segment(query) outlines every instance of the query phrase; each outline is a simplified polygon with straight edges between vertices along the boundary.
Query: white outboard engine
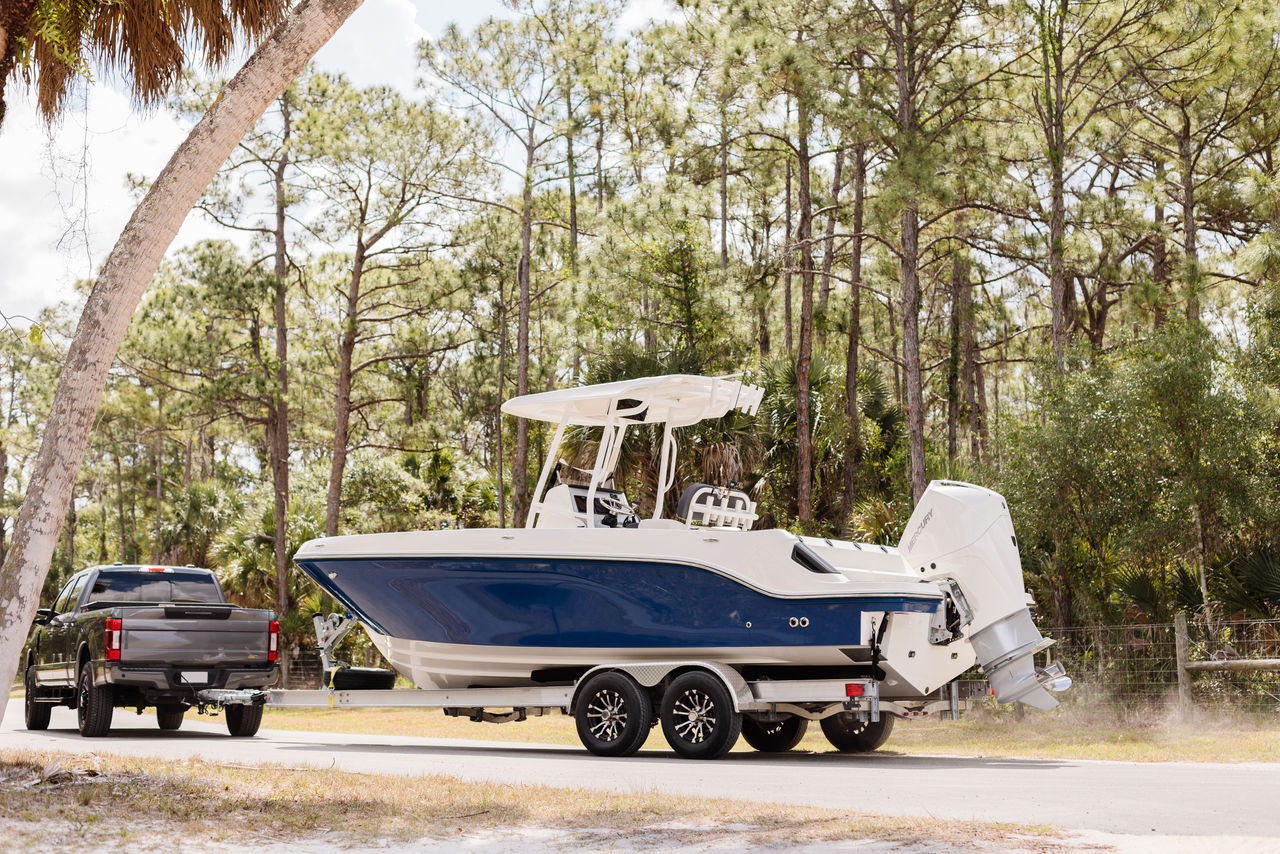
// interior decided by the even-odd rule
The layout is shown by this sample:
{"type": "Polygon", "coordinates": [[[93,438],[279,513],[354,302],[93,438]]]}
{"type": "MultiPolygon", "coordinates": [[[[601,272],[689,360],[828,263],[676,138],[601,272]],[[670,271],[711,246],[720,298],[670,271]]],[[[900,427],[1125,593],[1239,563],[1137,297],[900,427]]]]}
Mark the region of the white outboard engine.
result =
{"type": "Polygon", "coordinates": [[[998,702],[1020,702],[1041,709],[1052,709],[1058,702],[1045,690],[1063,691],[1072,684],[1059,664],[1037,669],[1032,656],[1054,642],[1043,637],[1032,623],[1012,521],[1002,495],[975,485],[951,481],[934,481],[929,485],[910,518],[899,548],[911,571],[921,579],[944,583],[967,626],[967,635],[998,702]]]}

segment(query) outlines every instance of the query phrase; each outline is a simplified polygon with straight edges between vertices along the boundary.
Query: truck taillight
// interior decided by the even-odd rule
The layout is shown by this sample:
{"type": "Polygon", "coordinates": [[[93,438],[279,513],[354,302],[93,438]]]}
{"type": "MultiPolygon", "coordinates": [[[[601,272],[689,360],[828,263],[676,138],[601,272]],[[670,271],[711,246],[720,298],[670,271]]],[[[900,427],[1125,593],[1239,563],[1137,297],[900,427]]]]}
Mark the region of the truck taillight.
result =
{"type": "Polygon", "coordinates": [[[105,622],[104,634],[105,656],[106,660],[120,660],[121,654],[122,618],[108,618],[105,622]]]}
{"type": "Polygon", "coordinates": [[[278,621],[270,621],[269,626],[269,633],[267,657],[269,661],[278,661],[279,630],[279,625],[278,621]]]}

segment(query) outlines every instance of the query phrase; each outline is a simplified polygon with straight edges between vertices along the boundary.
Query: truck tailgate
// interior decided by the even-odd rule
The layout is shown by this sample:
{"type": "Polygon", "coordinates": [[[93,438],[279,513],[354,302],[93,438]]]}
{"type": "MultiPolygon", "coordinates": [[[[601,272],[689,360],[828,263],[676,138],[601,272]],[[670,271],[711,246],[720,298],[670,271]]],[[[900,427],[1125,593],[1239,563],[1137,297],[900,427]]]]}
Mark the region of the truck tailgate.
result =
{"type": "Polygon", "coordinates": [[[163,662],[167,664],[193,664],[205,666],[227,663],[267,662],[269,623],[268,612],[216,605],[162,605],[121,609],[121,663],[163,662]]]}

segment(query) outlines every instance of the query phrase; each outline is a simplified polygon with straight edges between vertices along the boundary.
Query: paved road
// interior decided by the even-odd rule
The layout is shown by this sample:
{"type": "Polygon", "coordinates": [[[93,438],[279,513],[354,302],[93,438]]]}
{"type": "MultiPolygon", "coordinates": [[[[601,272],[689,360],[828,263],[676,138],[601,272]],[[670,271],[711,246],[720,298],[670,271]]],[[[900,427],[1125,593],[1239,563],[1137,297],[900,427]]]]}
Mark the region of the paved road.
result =
{"type": "Polygon", "coordinates": [[[84,740],[75,732],[73,711],[55,708],[50,730],[39,734],[22,729],[22,700],[10,701],[0,732],[0,747],[77,752],[103,752],[170,758],[201,757],[212,761],[337,768],[354,771],[410,775],[440,773],[473,780],[575,786],[626,792],[660,792],[823,806],[897,815],[1055,825],[1067,829],[1138,835],[1280,838],[1280,764],[1133,763],[1090,761],[873,755],[855,756],[805,754],[778,756],[738,752],[714,762],[682,761],[669,752],[644,751],[628,759],[602,759],[575,747],[474,741],[263,730],[255,739],[232,739],[220,723],[199,723],[192,714],[179,732],[159,732],[151,712],[140,717],[118,709],[110,737],[84,740]]]}

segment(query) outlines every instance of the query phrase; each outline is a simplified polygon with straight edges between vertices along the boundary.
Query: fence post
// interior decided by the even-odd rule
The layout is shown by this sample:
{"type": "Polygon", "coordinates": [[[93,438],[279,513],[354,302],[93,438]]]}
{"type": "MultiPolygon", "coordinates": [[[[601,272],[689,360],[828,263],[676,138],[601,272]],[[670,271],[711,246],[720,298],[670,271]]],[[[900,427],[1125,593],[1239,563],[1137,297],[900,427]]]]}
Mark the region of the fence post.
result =
{"type": "Polygon", "coordinates": [[[1189,719],[1193,711],[1193,698],[1191,688],[1190,675],[1187,669],[1189,658],[1189,645],[1187,631],[1187,623],[1185,613],[1178,611],[1174,617],[1174,626],[1178,689],[1178,709],[1181,720],[1185,722],[1189,719]]]}

